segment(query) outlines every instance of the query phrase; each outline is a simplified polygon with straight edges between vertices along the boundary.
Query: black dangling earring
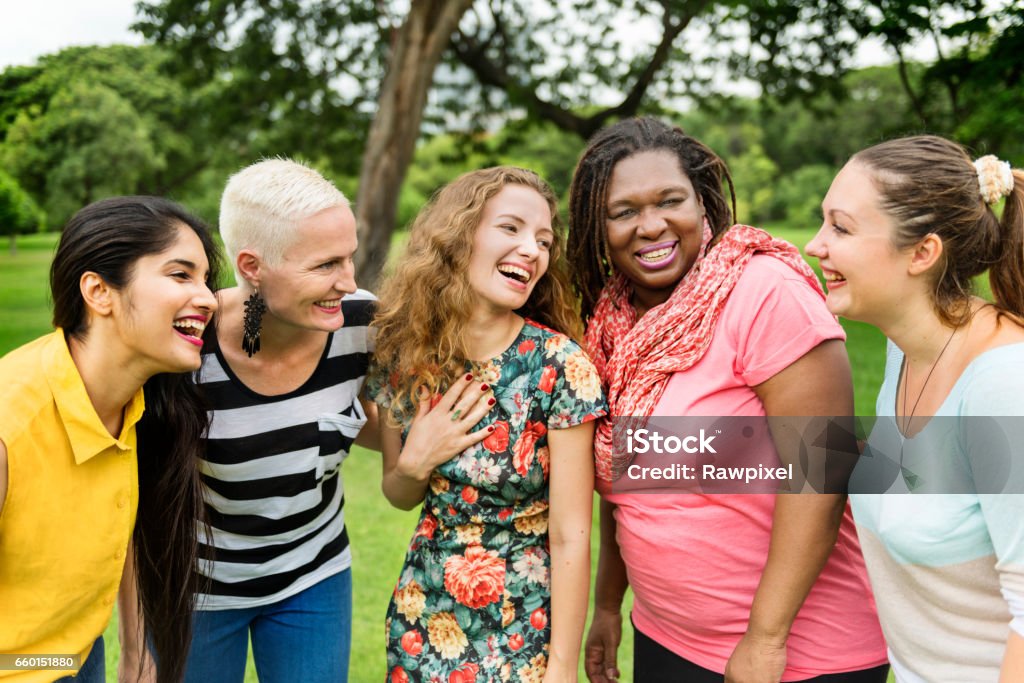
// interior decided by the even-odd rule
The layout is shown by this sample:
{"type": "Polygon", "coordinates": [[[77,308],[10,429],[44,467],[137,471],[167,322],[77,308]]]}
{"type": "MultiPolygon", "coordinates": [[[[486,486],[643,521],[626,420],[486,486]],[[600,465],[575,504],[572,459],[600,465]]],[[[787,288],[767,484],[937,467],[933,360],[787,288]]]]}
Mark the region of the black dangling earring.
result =
{"type": "Polygon", "coordinates": [[[250,358],[260,350],[260,335],[263,314],[266,310],[265,302],[260,296],[257,288],[244,303],[242,348],[250,358]]]}

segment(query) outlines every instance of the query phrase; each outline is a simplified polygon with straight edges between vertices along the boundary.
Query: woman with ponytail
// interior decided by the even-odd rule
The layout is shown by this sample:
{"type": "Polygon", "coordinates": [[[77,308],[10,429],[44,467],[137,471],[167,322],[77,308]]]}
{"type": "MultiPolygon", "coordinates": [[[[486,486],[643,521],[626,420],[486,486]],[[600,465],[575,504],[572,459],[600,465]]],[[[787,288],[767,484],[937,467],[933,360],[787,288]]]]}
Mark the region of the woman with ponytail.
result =
{"type": "Polygon", "coordinates": [[[819,259],[828,285],[827,304],[832,313],[876,325],[889,339],[885,377],[875,406],[878,417],[850,488],[854,491],[945,495],[851,495],[854,514],[897,681],[1024,681],[1024,500],[1019,463],[1013,460],[1024,439],[1019,423],[1024,410],[1024,175],[990,154],[973,162],[960,145],[936,136],[916,136],[881,143],[856,154],[837,175],[823,203],[824,224],[806,251],[819,259]],[[972,284],[988,270],[993,301],[975,296],[972,284]]]}
{"type": "Polygon", "coordinates": [[[180,681],[189,646],[196,546],[196,519],[202,519],[197,458],[207,422],[205,409],[186,374],[200,368],[201,335],[218,305],[208,285],[216,279],[216,247],[206,227],[175,203],[155,197],[118,197],[96,202],[79,211],[65,227],[50,269],[55,331],[0,358],[0,581],[0,652],[7,656],[64,655],[76,662],[36,660],[35,668],[0,670],[0,679],[21,683],[55,681],[78,667],[75,682],[92,683],[105,681],[103,633],[119,595],[122,630],[120,681],[154,674],[140,665],[147,637],[160,664],[158,682],[180,681]],[[140,608],[148,633],[135,629],[140,608]]]}

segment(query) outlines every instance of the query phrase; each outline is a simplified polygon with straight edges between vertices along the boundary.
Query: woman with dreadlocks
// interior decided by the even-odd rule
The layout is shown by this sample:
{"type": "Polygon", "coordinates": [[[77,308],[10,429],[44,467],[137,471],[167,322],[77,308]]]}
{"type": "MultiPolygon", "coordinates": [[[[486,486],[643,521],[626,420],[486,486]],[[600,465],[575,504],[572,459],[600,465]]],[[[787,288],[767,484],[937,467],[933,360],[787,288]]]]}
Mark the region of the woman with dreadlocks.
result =
{"type": "MultiPolygon", "coordinates": [[[[843,331],[825,307],[821,287],[795,247],[756,228],[733,224],[735,195],[725,163],[701,142],[653,118],[624,120],[596,134],[577,166],[570,193],[570,265],[587,327],[585,342],[606,387],[611,416],[839,416],[853,413],[852,387],[843,331]],[[732,207],[722,188],[727,182],[732,207]]],[[[885,650],[845,495],[626,493],[612,483],[629,464],[612,445],[611,420],[601,420],[595,437],[596,471],[601,500],[601,543],[593,622],[586,645],[586,672],[593,682],[617,678],[616,651],[621,635],[621,605],[626,586],[633,587],[634,681],[885,681],[885,650]]],[[[797,451],[799,435],[775,422],[747,447],[759,461],[791,458],[797,451]]]]}

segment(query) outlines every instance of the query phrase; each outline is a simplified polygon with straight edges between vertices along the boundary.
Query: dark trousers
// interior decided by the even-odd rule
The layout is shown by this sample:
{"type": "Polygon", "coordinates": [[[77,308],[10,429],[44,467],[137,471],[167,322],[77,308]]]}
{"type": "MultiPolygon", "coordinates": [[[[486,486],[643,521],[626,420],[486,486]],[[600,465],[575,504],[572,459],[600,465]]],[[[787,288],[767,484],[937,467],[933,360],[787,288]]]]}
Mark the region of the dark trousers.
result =
{"type": "MultiPolygon", "coordinates": [[[[634,625],[634,662],[633,679],[635,683],[723,683],[725,675],[701,667],[677,655],[642,633],[634,625]]],[[[862,670],[829,674],[807,679],[807,683],[886,683],[889,668],[887,664],[878,667],[862,670]]]]}

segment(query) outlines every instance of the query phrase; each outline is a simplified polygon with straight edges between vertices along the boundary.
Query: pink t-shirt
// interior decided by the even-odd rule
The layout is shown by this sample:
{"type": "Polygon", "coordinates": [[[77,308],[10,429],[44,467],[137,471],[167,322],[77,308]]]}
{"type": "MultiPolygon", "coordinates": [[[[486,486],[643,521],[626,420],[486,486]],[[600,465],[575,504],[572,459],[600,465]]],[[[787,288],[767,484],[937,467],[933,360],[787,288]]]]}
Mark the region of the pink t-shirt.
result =
{"type": "MultiPolygon", "coordinates": [[[[768,553],[775,497],[763,494],[603,494],[616,505],[617,539],[634,594],[633,622],[640,631],[673,652],[705,668],[721,672],[746,628],[751,605],[768,553]]],[[[845,339],[844,332],[806,281],[781,261],[760,254],[751,260],[723,309],[708,353],[691,370],[673,375],[653,415],[680,416],[765,416],[764,406],[751,388],[771,378],[826,339],[845,339]]],[[[869,668],[886,663],[886,651],[850,511],[846,510],[835,549],[796,618],[788,642],[787,667],[782,681],[794,681],[831,673],[869,668]]],[[[761,446],[774,453],[770,438],[761,446]]]]}

